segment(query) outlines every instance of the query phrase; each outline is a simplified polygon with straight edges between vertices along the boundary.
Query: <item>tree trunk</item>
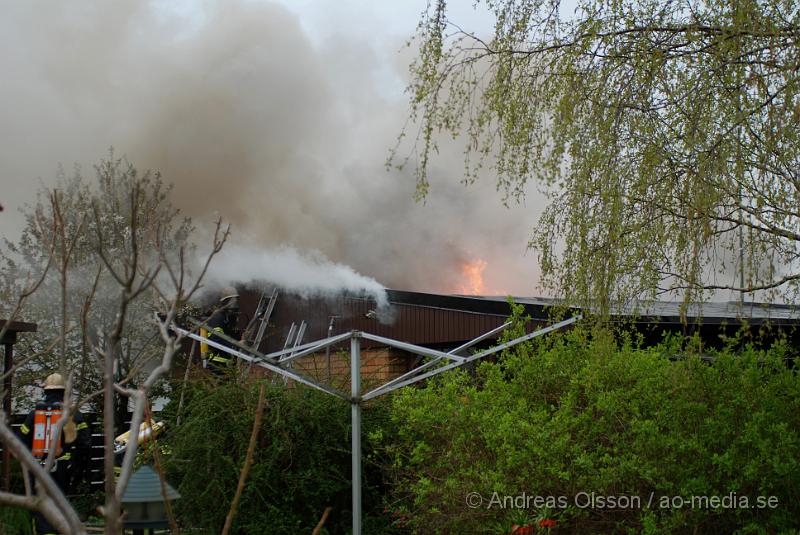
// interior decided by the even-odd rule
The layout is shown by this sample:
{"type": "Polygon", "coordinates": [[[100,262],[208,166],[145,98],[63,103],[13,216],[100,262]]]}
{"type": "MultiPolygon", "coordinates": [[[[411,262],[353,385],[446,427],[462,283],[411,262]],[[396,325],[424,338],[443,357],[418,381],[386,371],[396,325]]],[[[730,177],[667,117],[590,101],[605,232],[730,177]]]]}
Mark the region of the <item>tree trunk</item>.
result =
{"type": "Polygon", "coordinates": [[[120,504],[116,497],[114,444],[115,434],[114,401],[114,384],[113,363],[116,349],[112,347],[105,353],[105,363],[103,379],[104,385],[104,440],[105,504],[103,515],[105,519],[105,535],[116,535],[122,532],[119,522],[120,512],[120,504]]]}

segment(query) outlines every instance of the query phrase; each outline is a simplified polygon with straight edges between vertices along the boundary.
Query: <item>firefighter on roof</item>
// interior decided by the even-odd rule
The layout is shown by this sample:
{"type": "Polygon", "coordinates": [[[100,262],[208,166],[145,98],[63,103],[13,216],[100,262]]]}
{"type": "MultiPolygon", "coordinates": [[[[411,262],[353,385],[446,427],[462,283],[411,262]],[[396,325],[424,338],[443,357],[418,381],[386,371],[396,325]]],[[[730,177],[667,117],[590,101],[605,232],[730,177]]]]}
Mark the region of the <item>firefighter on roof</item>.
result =
{"type": "MultiPolygon", "coordinates": [[[[215,337],[213,333],[220,333],[234,339],[238,339],[239,306],[238,301],[239,296],[234,288],[227,288],[222,291],[222,296],[206,322],[206,328],[200,328],[200,335],[230,348],[231,343],[220,337],[215,337]]],[[[201,343],[200,351],[204,366],[216,374],[222,374],[233,365],[233,356],[219,349],[212,347],[205,343],[201,343]]]]}
{"type": "MultiPolygon", "coordinates": [[[[44,399],[36,405],[34,410],[30,412],[20,428],[20,433],[22,440],[40,462],[44,463],[51,449],[56,449],[51,475],[58,486],[66,494],[73,492],[73,487],[84,470],[91,446],[91,433],[88,425],[80,412],[73,413],[63,426],[60,435],[56,433],[56,425],[63,416],[64,406],[65,381],[59,373],[53,373],[46,378],[44,384],[44,399]]],[[[34,518],[36,533],[42,535],[56,532],[43,516],[37,513],[34,518]]]]}

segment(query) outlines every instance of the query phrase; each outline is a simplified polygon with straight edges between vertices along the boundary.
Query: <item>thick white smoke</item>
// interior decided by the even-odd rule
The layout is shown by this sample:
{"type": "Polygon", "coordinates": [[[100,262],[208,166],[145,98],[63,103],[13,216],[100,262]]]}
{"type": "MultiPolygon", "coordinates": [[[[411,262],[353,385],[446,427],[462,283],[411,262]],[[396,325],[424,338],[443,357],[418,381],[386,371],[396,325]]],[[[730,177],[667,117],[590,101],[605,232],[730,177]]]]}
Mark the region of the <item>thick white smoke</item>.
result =
{"type": "Polygon", "coordinates": [[[355,294],[366,294],[375,299],[379,307],[385,308],[388,304],[385,288],[374,279],[355,272],[351,267],[331,261],[318,251],[302,251],[286,246],[273,249],[265,249],[255,250],[236,244],[226,246],[211,265],[205,280],[209,287],[220,287],[238,283],[254,286],[265,284],[274,285],[297,294],[309,296],[333,296],[343,291],[355,294]]]}

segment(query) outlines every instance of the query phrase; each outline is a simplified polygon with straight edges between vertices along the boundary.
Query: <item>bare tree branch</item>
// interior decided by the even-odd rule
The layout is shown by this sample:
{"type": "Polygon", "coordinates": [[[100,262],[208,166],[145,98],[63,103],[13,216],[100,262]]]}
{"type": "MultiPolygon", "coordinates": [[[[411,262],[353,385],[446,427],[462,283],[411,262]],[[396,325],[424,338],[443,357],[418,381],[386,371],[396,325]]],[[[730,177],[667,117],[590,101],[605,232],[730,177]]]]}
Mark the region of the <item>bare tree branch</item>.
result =
{"type": "Polygon", "coordinates": [[[249,443],[244,462],[241,469],[236,491],[229,510],[226,517],[221,535],[228,535],[232,526],[244,488],[252,463],[257,440],[261,425],[263,414],[265,399],[265,386],[263,382],[260,385],[258,401],[249,443]]]}

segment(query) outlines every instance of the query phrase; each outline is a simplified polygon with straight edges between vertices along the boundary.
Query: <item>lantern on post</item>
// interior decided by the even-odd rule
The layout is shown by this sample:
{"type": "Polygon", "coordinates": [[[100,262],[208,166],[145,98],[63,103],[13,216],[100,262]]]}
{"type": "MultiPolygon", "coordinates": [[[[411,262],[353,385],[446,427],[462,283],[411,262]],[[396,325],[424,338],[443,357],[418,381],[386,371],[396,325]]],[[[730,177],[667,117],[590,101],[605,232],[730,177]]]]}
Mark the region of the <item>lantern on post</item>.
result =
{"type": "MultiPolygon", "coordinates": [[[[162,493],[161,481],[158,474],[148,465],[142,465],[130,478],[128,485],[121,501],[126,514],[123,523],[125,528],[134,530],[134,534],[142,534],[147,530],[169,527],[164,500],[162,493]]],[[[166,499],[171,501],[180,498],[180,494],[168,483],[164,482],[166,499]]]]}

